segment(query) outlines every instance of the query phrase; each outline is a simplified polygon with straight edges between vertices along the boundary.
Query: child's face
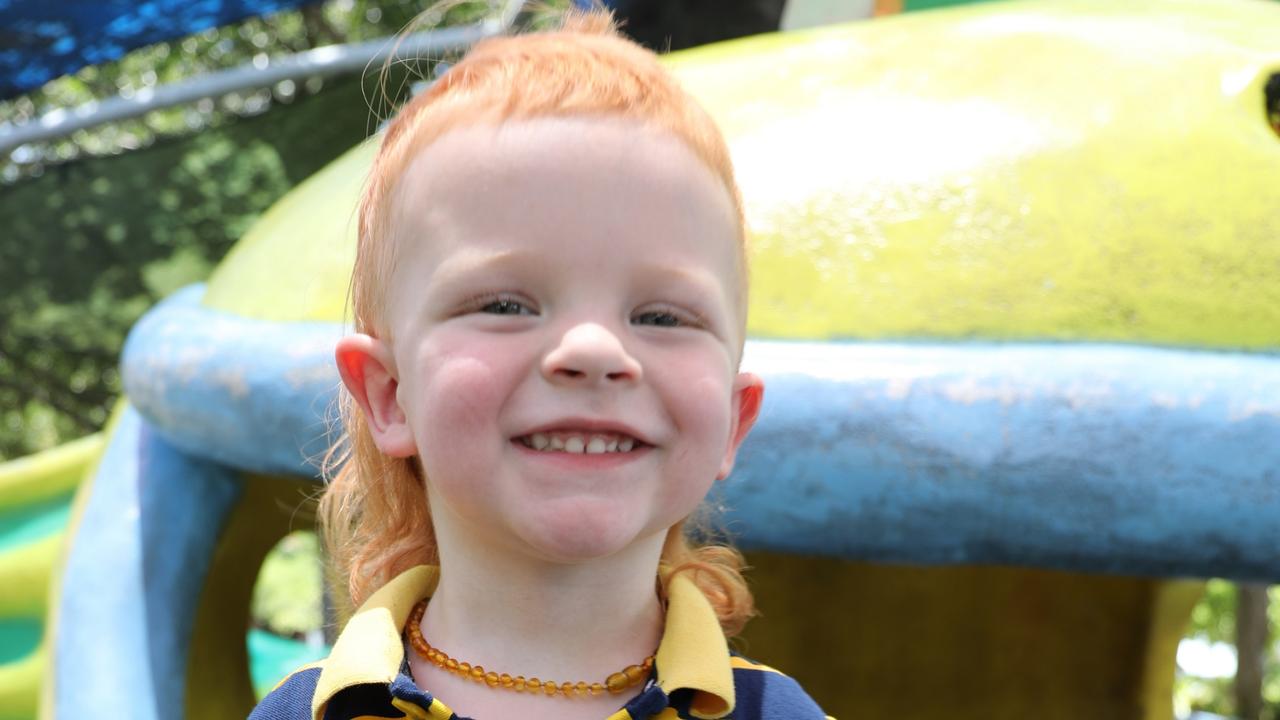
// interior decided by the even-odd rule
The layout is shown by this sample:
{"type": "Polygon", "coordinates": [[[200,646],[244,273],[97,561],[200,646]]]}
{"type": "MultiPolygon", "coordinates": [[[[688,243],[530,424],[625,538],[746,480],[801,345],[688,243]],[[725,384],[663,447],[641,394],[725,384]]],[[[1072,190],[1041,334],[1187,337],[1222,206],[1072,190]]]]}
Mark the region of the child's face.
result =
{"type": "MultiPolygon", "coordinates": [[[[368,338],[390,377],[382,392],[385,421],[373,422],[375,439],[389,455],[419,455],[427,477],[437,529],[561,563],[605,557],[645,542],[661,544],[664,531],[694,510],[716,478],[727,475],[738,445],[755,419],[762,390],[759,378],[736,372],[740,339],[740,267],[736,211],[722,183],[678,139],[617,120],[549,118],[449,133],[424,150],[407,169],[394,198],[392,235],[397,248],[396,271],[386,292],[390,347],[368,338]]],[[[350,387],[352,356],[338,356],[350,387]]],[[[365,406],[378,413],[376,391],[365,406]]]]}

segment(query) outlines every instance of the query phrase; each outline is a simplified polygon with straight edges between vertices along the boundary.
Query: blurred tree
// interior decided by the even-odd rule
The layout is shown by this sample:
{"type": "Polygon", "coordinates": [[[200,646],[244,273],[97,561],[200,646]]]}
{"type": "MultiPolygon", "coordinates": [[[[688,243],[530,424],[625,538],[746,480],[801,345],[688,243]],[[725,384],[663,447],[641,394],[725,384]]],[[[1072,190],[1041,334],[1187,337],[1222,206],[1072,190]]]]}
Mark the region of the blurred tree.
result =
{"type": "Polygon", "coordinates": [[[1236,630],[1237,668],[1234,690],[1235,689],[1237,713],[1242,720],[1262,720],[1263,704],[1263,678],[1268,640],[1268,592],[1266,584],[1242,583],[1237,586],[1236,630]]]}
{"type": "MultiPolygon", "coordinates": [[[[378,67],[361,77],[301,79],[158,111],[50,141],[21,146],[0,163],[0,299],[0,460],[27,454],[100,429],[120,389],[117,360],[127,330],[148,307],[180,286],[202,279],[259,215],[289,189],[371,133],[390,110],[377,91],[378,67]]],[[[128,96],[161,84],[331,42],[373,39],[396,33],[431,3],[418,0],[340,0],[265,17],[140,49],[115,62],[88,68],[0,105],[0,122],[24,123],[57,108],[68,108],[117,93],[128,96]]],[[[425,25],[471,22],[490,10],[490,2],[468,2],[425,21],[425,25]]],[[[393,97],[403,97],[409,82],[427,70],[397,65],[387,83],[393,97]]]]}
{"type": "Polygon", "coordinates": [[[1179,674],[1175,691],[1180,704],[1192,710],[1208,712],[1227,717],[1250,717],[1245,714],[1256,708],[1256,718],[1263,720],[1280,720],[1280,619],[1280,587],[1273,587],[1268,591],[1257,585],[1248,586],[1253,590],[1247,597],[1240,592],[1240,585],[1226,580],[1216,579],[1208,581],[1205,593],[1193,611],[1185,636],[1212,643],[1238,644],[1239,655],[1250,654],[1253,658],[1253,667],[1245,667],[1250,661],[1238,662],[1237,677],[1205,678],[1179,674]],[[1246,639],[1240,643],[1241,629],[1238,622],[1241,610],[1250,617],[1243,628],[1246,639]],[[1236,682],[1243,676],[1246,697],[1241,697],[1241,685],[1236,682]],[[1262,591],[1270,595],[1270,602],[1265,602],[1262,591]]]}

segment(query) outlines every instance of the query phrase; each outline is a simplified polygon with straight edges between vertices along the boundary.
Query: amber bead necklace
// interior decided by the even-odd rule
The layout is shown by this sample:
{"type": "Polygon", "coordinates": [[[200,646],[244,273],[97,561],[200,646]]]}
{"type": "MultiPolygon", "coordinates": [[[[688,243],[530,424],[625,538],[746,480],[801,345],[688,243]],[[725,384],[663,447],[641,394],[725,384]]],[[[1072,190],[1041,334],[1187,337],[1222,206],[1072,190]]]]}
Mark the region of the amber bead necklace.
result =
{"type": "Polygon", "coordinates": [[[589,683],[582,681],[557,683],[551,680],[541,680],[535,677],[529,678],[486,670],[483,666],[458,661],[428,643],[422,634],[420,626],[428,601],[424,599],[413,607],[405,629],[410,643],[418,655],[443,670],[494,688],[554,696],[559,694],[566,698],[598,696],[607,691],[612,694],[619,694],[647,679],[653,667],[655,656],[651,655],[638,664],[631,665],[608,676],[603,683],[597,682],[589,683]]]}

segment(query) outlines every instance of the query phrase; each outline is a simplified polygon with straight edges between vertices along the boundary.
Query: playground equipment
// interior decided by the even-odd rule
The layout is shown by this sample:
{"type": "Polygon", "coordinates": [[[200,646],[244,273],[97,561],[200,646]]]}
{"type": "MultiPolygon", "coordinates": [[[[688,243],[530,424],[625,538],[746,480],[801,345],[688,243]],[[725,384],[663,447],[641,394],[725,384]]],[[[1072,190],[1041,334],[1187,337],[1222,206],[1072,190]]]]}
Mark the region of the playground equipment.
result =
{"type": "MultiPolygon", "coordinates": [[[[837,716],[1168,718],[1175,645],[1198,587],[1168,577],[1280,578],[1273,532],[1280,504],[1270,473],[1280,462],[1280,316],[1276,284],[1280,140],[1268,125],[1262,88],[1280,68],[1280,6],[1258,2],[1064,0],[1050,3],[996,3],[800,33],[760,37],[682,53],[669,61],[729,135],[753,232],[752,322],[744,366],[765,376],[770,394],[761,420],[721,498],[754,563],[764,619],[748,632],[748,649],[794,674],[837,716]]],[[[139,323],[125,348],[124,373],[130,404],[118,413],[100,464],[83,488],[55,613],[48,717],[231,717],[252,704],[243,638],[250,589],[262,555],[287,529],[307,523],[295,510],[313,485],[336,381],[329,355],[340,325],[354,231],[352,207],[372,149],[359,146],[288,195],[251,230],[208,282],[168,299],[139,323]]]]}
{"type": "Polygon", "coordinates": [[[96,460],[103,444],[102,436],[94,435],[40,454],[0,464],[0,720],[26,720],[35,716],[40,681],[48,659],[47,642],[42,641],[47,595],[71,507],[70,499],[81,479],[96,460]]]}

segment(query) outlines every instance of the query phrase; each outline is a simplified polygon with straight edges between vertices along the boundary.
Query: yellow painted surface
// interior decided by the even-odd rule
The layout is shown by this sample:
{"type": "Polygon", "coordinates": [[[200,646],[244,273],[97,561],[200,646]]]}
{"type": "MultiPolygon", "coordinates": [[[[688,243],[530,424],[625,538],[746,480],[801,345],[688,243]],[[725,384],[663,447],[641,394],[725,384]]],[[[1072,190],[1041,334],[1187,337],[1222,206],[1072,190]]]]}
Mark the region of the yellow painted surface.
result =
{"type": "Polygon", "coordinates": [[[254,586],[264,557],[278,541],[291,531],[311,528],[315,505],[306,499],[314,495],[314,484],[294,478],[245,476],[243,493],[229,517],[214,554],[196,616],[191,641],[191,659],[186,671],[186,720],[217,720],[247,716],[256,702],[248,671],[248,652],[243,632],[229,633],[228,628],[244,629],[250,625],[250,605],[254,586]]]}
{"type": "Polygon", "coordinates": [[[755,242],[751,329],[758,335],[793,337],[894,337],[1091,339],[1255,348],[1276,346],[1280,331],[1280,284],[1273,282],[1279,258],[1280,141],[1264,122],[1262,84],[1280,68],[1280,5],[1259,2],[1086,0],[979,5],[821,30],[799,38],[769,37],[696,51],[681,63],[693,91],[708,101],[732,139],[755,242]]]}
{"type": "Polygon", "coordinates": [[[69,494],[77,487],[88,465],[96,460],[102,450],[105,437],[101,434],[95,434],[65,444],[44,452],[16,459],[0,464],[0,512],[50,500],[69,494]]]}
{"type": "Polygon", "coordinates": [[[738,650],[796,677],[830,714],[840,718],[894,718],[903,720],[1035,718],[1039,720],[1167,720],[1173,716],[1171,690],[1177,646],[1202,583],[1089,575],[1020,568],[958,566],[930,568],[880,565],[752,552],[750,577],[762,615],[749,624],[738,650]]]}
{"type": "Polygon", "coordinates": [[[34,653],[18,661],[0,665],[0,720],[29,720],[36,716],[38,693],[47,657],[46,645],[42,644],[34,653]]]}
{"type": "Polygon", "coordinates": [[[60,552],[64,538],[64,533],[57,533],[0,554],[0,580],[4,588],[0,593],[0,616],[42,617],[46,606],[52,572],[60,552]]]}
{"type": "MultiPolygon", "coordinates": [[[[105,435],[98,434],[76,440],[44,452],[0,464],[0,512],[21,512],[24,507],[55,501],[73,492],[86,472],[101,454],[105,435]]],[[[64,543],[65,533],[56,532],[0,551],[0,618],[39,619],[46,615],[52,576],[64,543]]],[[[46,649],[50,640],[47,631],[38,648],[29,655],[0,665],[0,720],[30,720],[36,716],[41,685],[48,654],[46,649]]]]}
{"type": "Polygon", "coordinates": [[[204,304],[248,317],[280,321],[335,320],[343,319],[349,278],[355,255],[356,227],[356,203],[377,146],[371,141],[357,146],[289,192],[258,220],[225,258],[209,279],[204,304]]]}
{"type": "Polygon", "coordinates": [[[1147,713],[1143,720],[1166,720],[1171,717],[1172,707],[1164,705],[1173,697],[1174,673],[1169,670],[1175,665],[1178,646],[1187,629],[1192,611],[1204,592],[1205,583],[1197,580],[1171,580],[1154,585],[1148,617],[1148,630],[1142,679],[1141,696],[1146,699],[1147,713]],[[1159,709],[1160,715],[1154,714],[1153,709],[1159,709]]]}
{"type": "MultiPolygon", "coordinates": [[[[758,37],[671,55],[670,64],[719,119],[732,145],[753,231],[752,334],[778,337],[1089,339],[1220,347],[1273,348],[1280,333],[1280,283],[1273,282],[1279,258],[1280,140],[1266,125],[1261,87],[1270,73],[1280,71],[1280,4],[1242,0],[1061,0],[984,4],[906,15],[809,32],[758,37]]],[[[254,228],[211,281],[206,303],[249,316],[280,320],[341,319],[354,234],[351,214],[371,149],[366,145],[296,190],[254,228]]]]}

